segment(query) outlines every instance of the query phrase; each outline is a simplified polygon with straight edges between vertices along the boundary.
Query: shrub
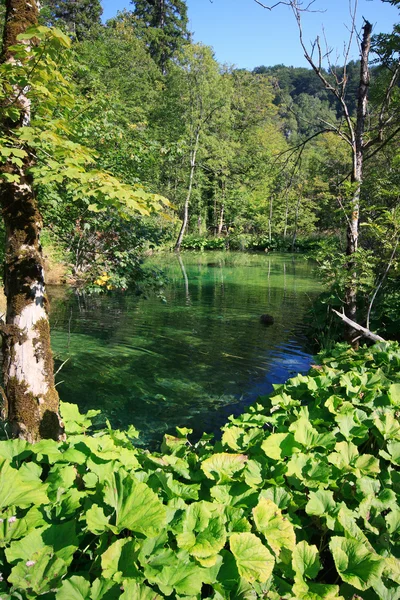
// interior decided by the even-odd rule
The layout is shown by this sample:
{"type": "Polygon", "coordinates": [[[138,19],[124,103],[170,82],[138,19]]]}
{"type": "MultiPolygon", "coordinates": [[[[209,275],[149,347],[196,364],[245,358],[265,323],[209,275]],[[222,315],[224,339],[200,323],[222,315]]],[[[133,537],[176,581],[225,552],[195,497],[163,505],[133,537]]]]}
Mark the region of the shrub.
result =
{"type": "Polygon", "coordinates": [[[397,598],[400,581],[399,541],[400,531],[400,423],[400,345],[383,343],[356,352],[340,345],[306,376],[300,375],[290,380],[223,427],[222,439],[213,446],[207,434],[194,444],[187,440],[191,430],[180,428],[175,436],[165,435],[160,454],[133,447],[134,428],[125,432],[106,430],[89,433],[96,410],[82,416],[74,404],[61,405],[68,433],[67,442],[43,441],[33,446],[21,440],[0,441],[0,562],[2,599],[111,600],[116,597],[125,600],[191,599],[210,598],[217,600],[262,598],[314,600],[320,598],[397,598]]]}

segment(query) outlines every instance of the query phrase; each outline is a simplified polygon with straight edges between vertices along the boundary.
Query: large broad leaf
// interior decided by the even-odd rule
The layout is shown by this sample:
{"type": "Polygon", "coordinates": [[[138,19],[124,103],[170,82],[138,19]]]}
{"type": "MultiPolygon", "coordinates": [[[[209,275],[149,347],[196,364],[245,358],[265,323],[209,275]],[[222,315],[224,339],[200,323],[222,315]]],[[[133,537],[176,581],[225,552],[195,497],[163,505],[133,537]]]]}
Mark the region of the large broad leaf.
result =
{"type": "Polygon", "coordinates": [[[143,584],[138,583],[134,581],[126,581],[123,585],[123,593],[119,596],[120,600],[162,600],[163,597],[149,587],[143,584]]]}
{"type": "MultiPolygon", "coordinates": [[[[193,562],[189,562],[187,553],[167,552],[164,557],[162,553],[157,560],[158,564],[152,574],[147,570],[147,577],[150,583],[156,584],[164,595],[169,596],[175,591],[178,595],[187,596],[196,596],[200,593],[203,583],[211,583],[210,578],[210,570],[201,567],[193,562]]],[[[153,561],[153,567],[155,566],[153,561]]]]}
{"type": "Polygon", "coordinates": [[[333,497],[333,492],[326,490],[319,490],[315,492],[311,491],[309,494],[309,500],[306,506],[306,512],[310,515],[323,516],[330,513],[334,512],[336,507],[336,503],[333,497]]]}
{"type": "Polygon", "coordinates": [[[90,600],[90,582],[81,576],[73,576],[69,578],[64,580],[63,580],[61,588],[57,592],[56,596],[56,600],[90,600]]]}
{"type": "Polygon", "coordinates": [[[120,586],[113,581],[102,579],[104,578],[98,578],[93,582],[91,591],[90,600],[118,600],[121,596],[121,591],[120,586]]]}
{"type": "Polygon", "coordinates": [[[12,506],[26,507],[32,504],[40,505],[48,503],[48,498],[46,492],[47,486],[40,481],[34,478],[23,477],[17,469],[12,468],[8,459],[0,459],[0,509],[12,506]]]}
{"type": "Polygon", "coordinates": [[[95,504],[91,508],[87,510],[85,515],[87,524],[89,531],[98,535],[106,531],[109,527],[109,521],[110,517],[106,517],[102,508],[95,504]]]}
{"type": "Polygon", "coordinates": [[[296,442],[292,433],[272,433],[264,440],[261,446],[267,457],[275,461],[282,460],[287,457],[291,457],[294,452],[298,452],[300,447],[298,443],[296,442]]]}
{"type": "Polygon", "coordinates": [[[226,540],[226,531],[224,523],[225,520],[222,515],[223,507],[218,508],[217,511],[211,509],[215,506],[207,502],[200,502],[191,504],[186,511],[182,523],[182,533],[177,534],[177,542],[179,547],[187,551],[193,556],[205,564],[204,560],[208,558],[207,567],[216,562],[216,556],[220,550],[224,547],[226,540]]]}
{"type": "Polygon", "coordinates": [[[66,563],[55,555],[52,547],[46,546],[35,552],[31,552],[29,560],[25,561],[19,561],[16,566],[12,568],[8,581],[17,588],[25,590],[31,589],[35,593],[39,595],[43,594],[58,586],[61,579],[66,573],[68,568],[66,563]]]}
{"type": "Polygon", "coordinates": [[[336,442],[335,436],[331,433],[319,433],[312,425],[306,417],[302,417],[291,424],[289,429],[293,432],[295,441],[307,449],[311,449],[317,447],[327,448],[328,449],[333,447],[336,442]]]}
{"type": "Polygon", "coordinates": [[[123,538],[115,541],[101,556],[102,575],[107,580],[112,579],[120,584],[124,579],[131,578],[138,578],[140,575],[135,563],[139,552],[138,544],[130,538],[123,538]]]}
{"type": "Polygon", "coordinates": [[[132,531],[138,532],[150,537],[155,536],[166,525],[166,509],[154,492],[145,484],[134,479],[130,476],[125,474],[121,471],[117,471],[114,475],[114,481],[109,482],[105,490],[104,498],[106,503],[116,509],[116,527],[118,531],[126,528],[132,531]]]}
{"type": "Polygon", "coordinates": [[[60,558],[67,564],[71,562],[73,554],[78,548],[78,540],[75,532],[76,524],[75,520],[52,525],[47,525],[39,529],[36,529],[22,539],[11,543],[10,547],[6,551],[7,561],[14,562],[18,560],[26,561],[30,561],[32,553],[40,550],[46,547],[50,547],[53,553],[60,558]]]}
{"type": "Polygon", "coordinates": [[[281,548],[286,548],[293,551],[295,546],[296,541],[294,529],[288,518],[283,516],[281,511],[278,507],[272,500],[265,498],[261,498],[258,505],[253,510],[253,514],[255,523],[258,530],[265,536],[268,543],[275,553],[279,554],[281,548]]]}
{"type": "Polygon", "coordinates": [[[239,574],[245,579],[250,582],[258,581],[262,583],[266,582],[272,574],[274,563],[274,557],[262,543],[260,539],[255,535],[251,533],[233,533],[230,538],[230,549],[235,558],[239,574]]]}
{"type": "Polygon", "coordinates": [[[334,560],[336,568],[339,574],[345,582],[360,590],[366,590],[373,586],[376,581],[380,578],[384,565],[384,559],[376,554],[371,553],[369,549],[363,544],[354,539],[341,537],[333,537],[330,543],[330,547],[334,560]]]}
{"type": "Polygon", "coordinates": [[[13,440],[0,441],[0,457],[7,459],[12,462],[15,457],[28,456],[31,452],[30,446],[28,444],[25,440],[17,439],[11,439],[13,440]]]}
{"type": "Polygon", "coordinates": [[[42,512],[40,512],[38,508],[33,505],[24,516],[17,518],[13,515],[13,509],[9,509],[9,510],[0,514],[1,519],[0,524],[0,546],[7,545],[12,541],[26,536],[35,529],[45,524],[42,512]]]}
{"type": "Polygon", "coordinates": [[[207,477],[221,483],[226,483],[232,480],[236,474],[243,469],[247,460],[247,456],[242,454],[217,453],[211,456],[202,462],[201,468],[207,477]]]}
{"type": "Polygon", "coordinates": [[[293,552],[293,556],[292,560],[293,568],[297,575],[303,579],[305,578],[314,579],[317,575],[321,567],[317,547],[313,545],[309,545],[306,541],[301,541],[296,546],[293,552]]]}

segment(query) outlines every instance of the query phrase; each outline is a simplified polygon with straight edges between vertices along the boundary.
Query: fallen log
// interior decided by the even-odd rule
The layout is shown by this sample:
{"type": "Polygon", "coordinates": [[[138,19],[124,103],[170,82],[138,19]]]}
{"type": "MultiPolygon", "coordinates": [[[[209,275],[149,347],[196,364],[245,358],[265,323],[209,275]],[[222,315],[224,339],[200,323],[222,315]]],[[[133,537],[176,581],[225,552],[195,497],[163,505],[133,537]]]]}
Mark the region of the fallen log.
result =
{"type": "Polygon", "coordinates": [[[379,335],[373,333],[368,329],[362,326],[350,319],[345,315],[332,308],[332,311],[347,324],[351,326],[355,330],[360,332],[362,336],[370,339],[377,342],[379,341],[382,342],[387,341],[379,335]]]}

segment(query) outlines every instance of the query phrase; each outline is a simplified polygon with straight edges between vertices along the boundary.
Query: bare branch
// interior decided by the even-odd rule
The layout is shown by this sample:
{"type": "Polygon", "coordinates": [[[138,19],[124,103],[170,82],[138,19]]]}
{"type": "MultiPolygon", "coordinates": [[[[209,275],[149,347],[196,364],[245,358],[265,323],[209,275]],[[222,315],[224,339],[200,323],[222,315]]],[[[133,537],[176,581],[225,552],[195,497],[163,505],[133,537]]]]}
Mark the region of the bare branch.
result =
{"type": "Polygon", "coordinates": [[[344,322],[355,330],[360,332],[362,336],[370,339],[376,342],[385,342],[385,339],[378,335],[373,333],[368,329],[360,325],[354,321],[348,318],[345,314],[341,313],[336,310],[332,308],[331,310],[344,322]]]}

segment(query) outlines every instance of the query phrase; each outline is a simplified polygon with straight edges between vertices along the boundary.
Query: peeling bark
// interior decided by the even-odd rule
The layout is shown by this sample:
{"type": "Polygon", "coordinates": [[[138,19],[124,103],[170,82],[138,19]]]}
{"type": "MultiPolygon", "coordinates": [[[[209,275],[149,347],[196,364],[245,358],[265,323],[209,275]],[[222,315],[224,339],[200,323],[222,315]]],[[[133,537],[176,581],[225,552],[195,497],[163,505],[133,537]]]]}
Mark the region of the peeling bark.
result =
{"type": "MultiPolygon", "coordinates": [[[[58,410],[59,400],[54,381],[53,359],[51,350],[48,314],[48,302],[46,298],[42,250],[40,243],[40,233],[42,222],[34,192],[32,178],[26,173],[33,162],[28,149],[24,148],[29,153],[21,168],[11,162],[1,165],[0,172],[19,176],[17,182],[0,181],[0,199],[6,231],[6,253],[4,273],[5,291],[7,299],[6,319],[1,328],[3,340],[3,382],[6,401],[4,408],[13,436],[35,442],[43,438],[62,439],[64,434],[58,410]]],[[[29,26],[37,24],[38,9],[35,0],[7,0],[2,61],[14,62],[11,46],[17,43],[16,36],[29,26]]],[[[3,129],[9,133],[30,121],[30,103],[25,91],[18,90],[18,107],[20,111],[20,120],[16,123],[2,123],[3,129]]]]}

